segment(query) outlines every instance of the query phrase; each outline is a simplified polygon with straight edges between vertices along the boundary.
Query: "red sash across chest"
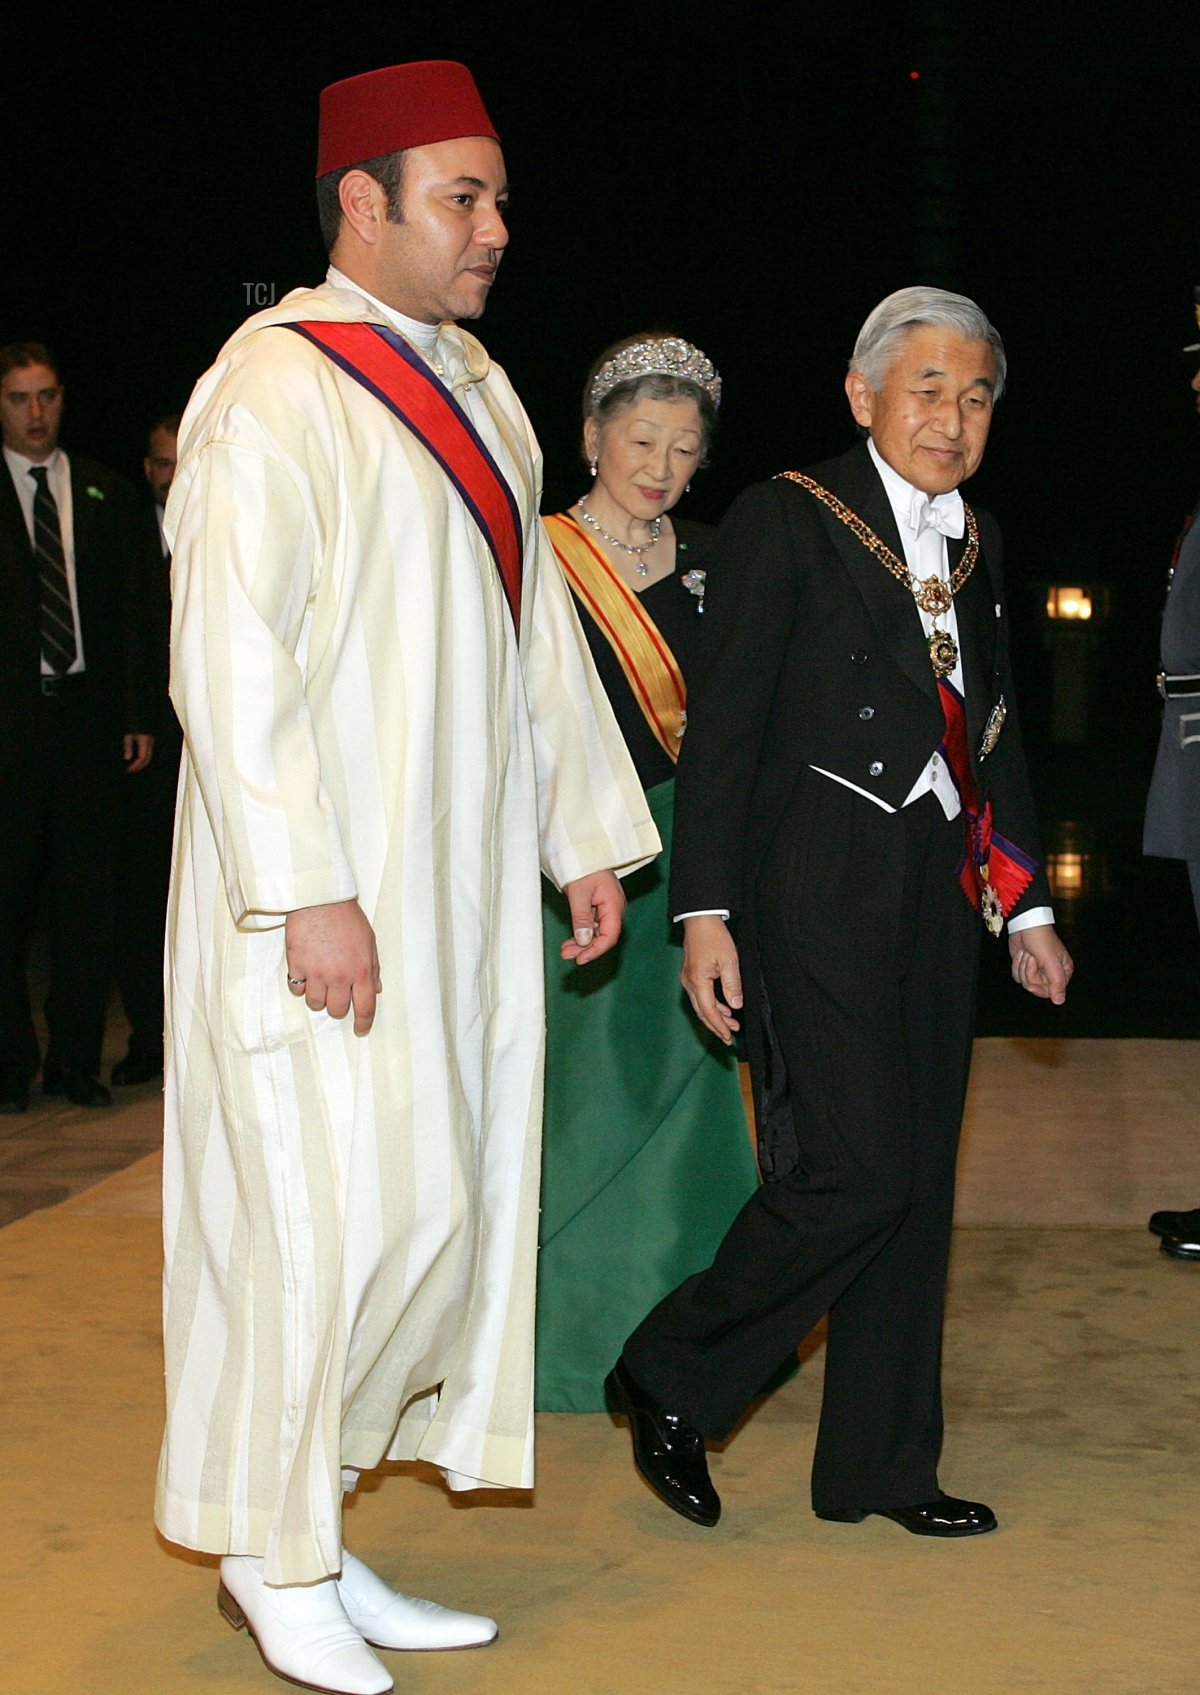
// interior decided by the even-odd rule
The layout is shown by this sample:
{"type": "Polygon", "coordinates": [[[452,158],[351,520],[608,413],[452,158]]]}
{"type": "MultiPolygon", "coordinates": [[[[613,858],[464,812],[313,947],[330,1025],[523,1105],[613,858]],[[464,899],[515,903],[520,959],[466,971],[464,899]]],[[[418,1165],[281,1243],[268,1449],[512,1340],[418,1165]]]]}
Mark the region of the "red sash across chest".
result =
{"type": "Polygon", "coordinates": [[[402,421],[437,461],[460,495],[493,557],[515,626],[519,631],[523,544],[520,514],[511,487],[465,411],[401,336],[383,326],[364,322],[304,321],[281,326],[302,335],[402,421]]]}
{"type": "Polygon", "coordinates": [[[959,882],[970,903],[981,912],[989,929],[995,933],[1032,880],[1037,864],[1024,851],[994,830],[991,801],[981,802],[971,763],[963,698],[948,679],[939,679],[937,687],[945,721],[945,735],[939,747],[959,792],[965,829],[965,844],[958,870],[959,882]]]}

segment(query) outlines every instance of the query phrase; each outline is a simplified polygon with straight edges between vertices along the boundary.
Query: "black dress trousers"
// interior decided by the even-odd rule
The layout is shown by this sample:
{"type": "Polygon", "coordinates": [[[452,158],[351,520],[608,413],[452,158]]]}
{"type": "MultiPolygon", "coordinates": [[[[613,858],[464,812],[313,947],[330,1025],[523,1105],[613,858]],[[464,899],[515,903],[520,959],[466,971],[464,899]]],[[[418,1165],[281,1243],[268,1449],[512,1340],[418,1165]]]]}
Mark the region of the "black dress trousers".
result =
{"type": "Polygon", "coordinates": [[[824,1398],[812,1478],[814,1507],[820,1511],[909,1505],[935,1498],[942,1431],[940,1349],[956,1155],[972,1039],[980,921],[955,876],[964,841],[962,819],[949,820],[932,794],[892,815],[822,774],[805,771],[762,865],[753,911],[762,981],[787,1074],[799,1162],[789,1173],[763,1184],[735,1220],[710,1269],[691,1278],[656,1307],[628,1341],[625,1357],[636,1378],[711,1439],[726,1436],[766,1380],[824,1314],[829,1315],[824,1398]]]}
{"type": "Polygon", "coordinates": [[[33,925],[44,909],[50,943],[50,982],[45,1008],[49,1036],[47,1056],[92,1076],[98,1074],[111,972],[111,854],[122,770],[120,738],[112,735],[109,714],[99,710],[87,672],[52,680],[53,694],[42,694],[30,741],[0,774],[0,813],[6,822],[0,833],[0,1080],[24,1087],[38,1070],[39,1049],[31,1012],[26,969],[33,925]]]}

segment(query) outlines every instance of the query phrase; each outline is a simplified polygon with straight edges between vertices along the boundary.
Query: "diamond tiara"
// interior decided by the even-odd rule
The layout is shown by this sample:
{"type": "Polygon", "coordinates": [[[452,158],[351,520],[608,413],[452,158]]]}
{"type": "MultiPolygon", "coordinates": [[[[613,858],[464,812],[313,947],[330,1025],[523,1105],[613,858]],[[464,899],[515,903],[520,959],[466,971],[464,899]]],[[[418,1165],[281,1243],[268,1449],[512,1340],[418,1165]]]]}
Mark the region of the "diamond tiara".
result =
{"type": "Polygon", "coordinates": [[[663,337],[638,342],[621,350],[601,366],[592,381],[589,392],[589,406],[600,401],[618,384],[655,375],[662,375],[690,382],[707,391],[715,407],[720,405],[721,381],[711,360],[698,349],[681,338],[663,337]]]}

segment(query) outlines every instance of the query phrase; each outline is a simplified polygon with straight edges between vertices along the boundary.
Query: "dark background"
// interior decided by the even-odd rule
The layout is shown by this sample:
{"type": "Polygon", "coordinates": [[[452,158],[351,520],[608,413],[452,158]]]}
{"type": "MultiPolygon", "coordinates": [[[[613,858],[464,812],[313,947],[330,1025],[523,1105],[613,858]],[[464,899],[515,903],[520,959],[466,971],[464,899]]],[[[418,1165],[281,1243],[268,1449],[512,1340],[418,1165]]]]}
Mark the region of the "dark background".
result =
{"type": "Polygon", "coordinates": [[[1080,959],[1066,1016],[1020,1003],[994,955],[984,976],[982,1029],[1200,1035],[1195,925],[1182,866],[1140,859],[1140,815],[1157,732],[1156,633],[1172,540],[1200,491],[1200,430],[1181,344],[1197,338],[1190,288],[1200,281],[1197,13],[1192,5],[1062,4],[1041,10],[947,0],[781,6],[769,25],[757,6],[457,7],[426,23],[400,7],[111,10],[78,32],[57,11],[7,28],[1,110],[7,260],[0,275],[0,339],[43,338],[57,351],[67,385],[65,440],[136,476],[147,423],[179,407],[260,286],[279,294],[324,274],[312,194],[317,92],[328,81],[407,58],[454,57],[470,63],[504,143],[514,197],[511,245],[481,333],[520,390],[546,450],[548,510],[578,495],[577,402],[584,371],[605,342],[644,327],[672,327],[706,349],[726,379],[720,441],[685,510],[714,519],[745,482],[837,452],[852,438],[840,383],[858,325],[880,297],[907,282],[937,282],[977,297],[1006,338],[1011,373],[984,466],[967,493],[1002,517],[1020,648],[1027,734],[1051,850],[1071,844],[1082,854],[1084,893],[1058,900],[1060,921],[1080,959]],[[1108,609],[1086,632],[1086,714],[1065,737],[1054,694],[1058,650],[1043,611],[1046,581],[1090,585],[1108,609]]]}

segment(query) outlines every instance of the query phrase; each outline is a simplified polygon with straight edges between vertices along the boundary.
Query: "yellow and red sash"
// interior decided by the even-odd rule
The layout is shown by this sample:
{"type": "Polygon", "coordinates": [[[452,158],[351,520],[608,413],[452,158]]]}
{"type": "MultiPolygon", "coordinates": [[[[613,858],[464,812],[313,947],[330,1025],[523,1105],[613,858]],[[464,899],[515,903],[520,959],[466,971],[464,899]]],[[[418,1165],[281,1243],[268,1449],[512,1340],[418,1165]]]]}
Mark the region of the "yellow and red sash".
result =
{"type": "Polygon", "coordinates": [[[468,416],[425,363],[398,334],[381,325],[366,322],[306,321],[282,325],[306,338],[402,421],[438,462],[466,505],[493,557],[515,625],[519,632],[523,545],[520,513],[511,487],[468,416]]]}
{"type": "Polygon", "coordinates": [[[547,516],[543,521],[572,591],[608,640],[653,734],[669,758],[676,762],[686,722],[686,689],[683,676],[671,650],[641,604],[640,598],[623,581],[614,567],[568,515],[547,516]]]}

